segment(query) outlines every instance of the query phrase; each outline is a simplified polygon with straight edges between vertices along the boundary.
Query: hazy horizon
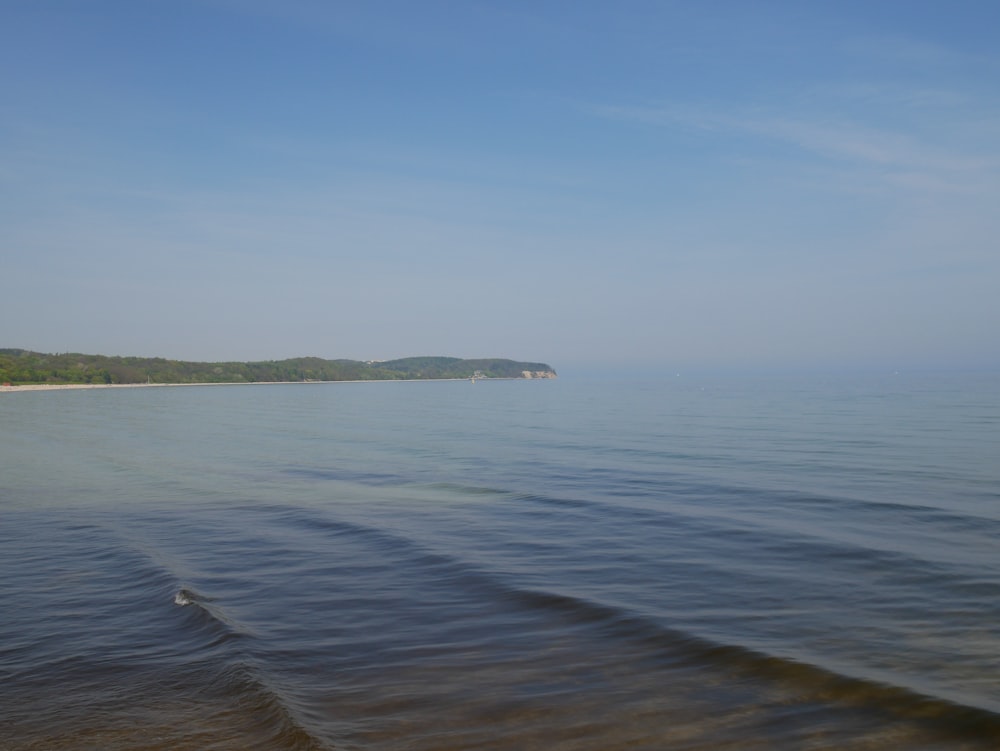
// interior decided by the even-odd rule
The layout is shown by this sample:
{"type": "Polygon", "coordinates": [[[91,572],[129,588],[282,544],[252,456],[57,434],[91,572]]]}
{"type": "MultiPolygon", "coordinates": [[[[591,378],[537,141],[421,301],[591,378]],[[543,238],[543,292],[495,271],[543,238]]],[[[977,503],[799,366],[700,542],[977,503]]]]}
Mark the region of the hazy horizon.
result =
{"type": "Polygon", "coordinates": [[[208,0],[152,3],[55,1],[4,5],[0,20],[0,346],[54,352],[237,361],[311,356],[365,360],[431,355],[547,362],[560,373],[630,365],[649,370],[722,369],[994,369],[1000,366],[995,330],[1000,322],[1000,98],[999,7],[991,3],[710,3],[339,3],[208,0]]]}

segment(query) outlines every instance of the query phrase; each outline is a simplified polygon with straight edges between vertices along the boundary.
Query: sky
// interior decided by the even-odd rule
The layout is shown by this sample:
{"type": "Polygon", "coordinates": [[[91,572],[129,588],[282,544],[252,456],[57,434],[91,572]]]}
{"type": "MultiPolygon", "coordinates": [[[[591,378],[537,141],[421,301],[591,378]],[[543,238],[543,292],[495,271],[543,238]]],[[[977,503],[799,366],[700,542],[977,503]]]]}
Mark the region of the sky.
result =
{"type": "Polygon", "coordinates": [[[0,347],[197,360],[265,360],[304,356],[369,360],[419,355],[508,358],[547,362],[562,373],[578,368],[1000,368],[1000,3],[985,1],[692,2],[291,0],[0,0],[0,347]]]}

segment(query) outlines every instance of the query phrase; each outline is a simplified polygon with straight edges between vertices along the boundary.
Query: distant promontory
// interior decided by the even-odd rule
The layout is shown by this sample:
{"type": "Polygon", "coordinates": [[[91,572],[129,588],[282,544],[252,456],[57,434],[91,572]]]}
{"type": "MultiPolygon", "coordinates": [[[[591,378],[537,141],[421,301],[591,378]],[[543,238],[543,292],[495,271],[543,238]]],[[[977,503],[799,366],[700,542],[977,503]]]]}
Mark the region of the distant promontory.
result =
{"type": "Polygon", "coordinates": [[[433,356],[380,361],[330,360],[314,357],[252,362],[196,362],[154,358],[90,355],[74,353],[48,354],[19,349],[0,349],[0,384],[45,384],[56,385],[87,384],[134,384],[253,383],[339,381],[417,380],[489,378],[556,378],[556,372],[547,364],[495,358],[473,359],[433,356]]]}

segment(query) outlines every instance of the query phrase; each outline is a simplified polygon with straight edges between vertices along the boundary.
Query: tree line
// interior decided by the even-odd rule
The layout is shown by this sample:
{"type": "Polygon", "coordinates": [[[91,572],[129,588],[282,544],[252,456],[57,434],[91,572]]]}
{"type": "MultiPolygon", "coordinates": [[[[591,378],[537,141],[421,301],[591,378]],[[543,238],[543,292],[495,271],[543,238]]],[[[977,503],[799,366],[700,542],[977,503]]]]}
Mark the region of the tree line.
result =
{"type": "Polygon", "coordinates": [[[466,378],[521,378],[524,371],[555,373],[548,364],[498,359],[466,359],[447,357],[415,357],[386,361],[367,362],[344,359],[329,360],[313,357],[253,362],[196,362],[154,358],[90,355],[75,353],[49,354],[19,349],[0,349],[0,383],[21,384],[111,384],[158,383],[230,383],[429,379],[466,378]]]}

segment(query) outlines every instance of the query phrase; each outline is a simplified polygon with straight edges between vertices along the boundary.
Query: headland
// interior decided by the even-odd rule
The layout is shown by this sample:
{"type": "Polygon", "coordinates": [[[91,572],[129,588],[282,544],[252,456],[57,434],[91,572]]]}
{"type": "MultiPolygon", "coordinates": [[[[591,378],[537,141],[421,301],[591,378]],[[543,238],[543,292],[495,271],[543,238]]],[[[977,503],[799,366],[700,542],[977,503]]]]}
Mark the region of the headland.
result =
{"type": "Polygon", "coordinates": [[[0,391],[48,389],[191,385],[439,380],[537,379],[556,378],[556,372],[547,364],[498,358],[466,359],[450,357],[413,357],[382,361],[330,360],[314,357],[248,362],[198,362],[153,358],[89,355],[76,353],[48,354],[16,349],[0,349],[0,391]]]}

